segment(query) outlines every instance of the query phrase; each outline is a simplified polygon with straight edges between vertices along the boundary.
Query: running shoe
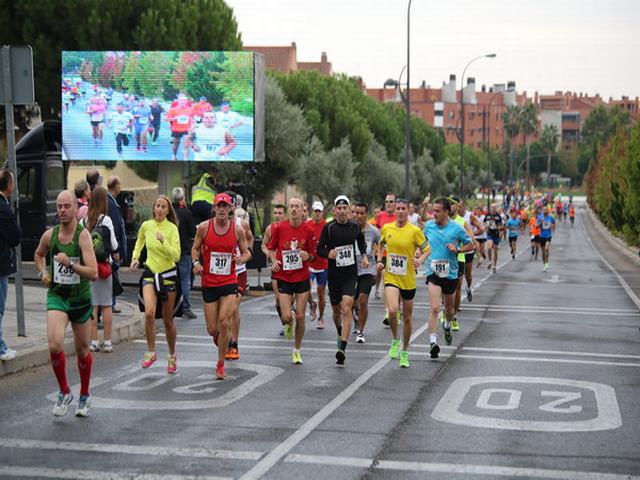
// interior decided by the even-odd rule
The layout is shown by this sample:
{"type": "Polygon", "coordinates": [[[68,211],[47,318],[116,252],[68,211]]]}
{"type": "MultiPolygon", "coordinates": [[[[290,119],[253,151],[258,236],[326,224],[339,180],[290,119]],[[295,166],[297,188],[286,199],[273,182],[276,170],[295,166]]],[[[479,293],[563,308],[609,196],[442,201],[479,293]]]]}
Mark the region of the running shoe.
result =
{"type": "Polygon", "coordinates": [[[279,333],[279,336],[282,336],[280,337],[284,336],[284,329],[281,329],[279,333]]]}
{"type": "Polygon", "coordinates": [[[359,317],[359,308],[356,306],[355,305],[352,309],[352,317],[354,320],[354,322],[357,322],[359,317]]]}
{"type": "Polygon", "coordinates": [[[316,329],[324,329],[325,326],[324,321],[322,318],[320,318],[317,323],[316,329]]]}
{"type": "Polygon", "coordinates": [[[292,354],[292,363],[295,364],[299,365],[303,363],[300,352],[294,350],[292,354]]]}
{"type": "Polygon", "coordinates": [[[284,334],[285,338],[290,339],[292,339],[294,335],[294,331],[293,326],[291,323],[284,325],[284,334]]]}
{"type": "Polygon", "coordinates": [[[60,391],[58,395],[57,401],[53,408],[53,416],[63,416],[67,413],[68,406],[73,400],[73,396],[71,392],[67,393],[60,391]]]}
{"type": "Polygon", "coordinates": [[[360,330],[357,334],[356,339],[356,343],[363,344],[367,343],[363,332],[361,331],[360,330]]]}
{"type": "Polygon", "coordinates": [[[382,323],[385,329],[386,328],[390,328],[390,324],[388,316],[388,314],[387,313],[383,319],[382,323]]]}
{"type": "Polygon", "coordinates": [[[376,290],[374,296],[374,298],[378,300],[381,299],[380,295],[377,289],[376,290]]]}
{"type": "Polygon", "coordinates": [[[146,352],[143,358],[142,368],[148,368],[152,366],[156,361],[157,360],[157,356],[155,352],[146,352]]]}
{"type": "Polygon", "coordinates": [[[81,395],[75,412],[75,417],[88,417],[89,415],[90,399],[90,395],[81,395]]]}
{"type": "Polygon", "coordinates": [[[445,326],[443,326],[444,332],[445,341],[447,345],[451,345],[452,341],[451,324],[448,328],[445,326]]]}
{"type": "Polygon", "coordinates": [[[218,364],[216,368],[216,379],[219,380],[225,380],[226,378],[224,367],[224,366],[223,362],[222,364],[218,364]]]}
{"type": "Polygon", "coordinates": [[[409,360],[409,352],[404,350],[400,352],[399,357],[399,366],[402,368],[409,368],[410,365],[409,360]]]}
{"type": "Polygon", "coordinates": [[[169,374],[173,374],[177,372],[177,355],[175,354],[173,355],[168,355],[168,362],[167,371],[169,374]]]}
{"type": "Polygon", "coordinates": [[[113,351],[113,345],[111,340],[107,340],[103,342],[101,348],[103,353],[112,353],[113,351]]]}
{"type": "Polygon", "coordinates": [[[389,349],[388,354],[391,359],[398,359],[399,352],[400,348],[400,340],[398,339],[393,339],[391,343],[391,345],[389,349]]]}
{"type": "Polygon", "coordinates": [[[342,349],[338,349],[335,355],[336,359],[336,364],[339,365],[344,365],[345,357],[345,353],[342,349]]]}
{"type": "Polygon", "coordinates": [[[496,274],[496,267],[494,266],[492,270],[494,274],[495,272],[496,274]]]}
{"type": "Polygon", "coordinates": [[[445,320],[445,316],[444,311],[441,310],[438,315],[438,318],[441,325],[444,326],[445,320]]]}
{"type": "Polygon", "coordinates": [[[547,262],[545,263],[544,264],[544,270],[545,272],[548,271],[549,265],[549,263],[547,262]]]}
{"type": "Polygon", "coordinates": [[[12,348],[7,348],[1,353],[0,354],[0,360],[8,361],[13,359],[16,357],[17,353],[16,351],[11,349],[12,348]]]}
{"type": "Polygon", "coordinates": [[[337,342],[336,344],[338,349],[342,348],[341,347],[341,337],[339,334],[337,337],[337,342]]]}
{"type": "Polygon", "coordinates": [[[398,325],[400,325],[402,323],[403,317],[402,313],[403,312],[399,311],[396,316],[398,325]]]}
{"type": "Polygon", "coordinates": [[[429,351],[431,359],[437,359],[439,355],[440,349],[440,348],[437,344],[432,342],[430,345],[430,351],[429,351]]]}
{"type": "Polygon", "coordinates": [[[184,310],[183,313],[183,318],[189,320],[198,318],[197,317],[197,316],[193,311],[189,309],[190,310],[184,310]]]}
{"type": "Polygon", "coordinates": [[[156,146],[157,145],[157,141],[153,141],[152,144],[152,145],[156,146]]]}
{"type": "Polygon", "coordinates": [[[515,253],[512,253],[512,259],[515,259],[515,253]]]}
{"type": "Polygon", "coordinates": [[[227,351],[230,360],[236,360],[240,358],[239,350],[237,346],[233,345],[235,346],[229,348],[227,351]]]}
{"type": "Polygon", "coordinates": [[[91,340],[90,344],[89,349],[91,352],[99,352],[100,350],[100,348],[97,340],[91,340]]]}
{"type": "Polygon", "coordinates": [[[473,293],[471,288],[470,287],[466,287],[466,294],[468,302],[472,302],[473,300],[473,293]]]}
{"type": "Polygon", "coordinates": [[[454,317],[451,322],[451,330],[454,331],[458,331],[460,330],[458,321],[456,317],[454,317]]]}

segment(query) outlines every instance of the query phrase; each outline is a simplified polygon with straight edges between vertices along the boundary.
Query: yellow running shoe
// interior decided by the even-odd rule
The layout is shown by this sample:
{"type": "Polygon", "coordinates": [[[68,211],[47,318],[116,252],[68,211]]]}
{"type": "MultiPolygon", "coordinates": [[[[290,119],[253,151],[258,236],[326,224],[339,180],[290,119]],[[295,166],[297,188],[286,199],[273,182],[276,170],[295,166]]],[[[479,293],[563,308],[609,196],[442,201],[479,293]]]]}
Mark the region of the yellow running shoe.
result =
{"type": "Polygon", "coordinates": [[[303,363],[300,351],[298,351],[294,350],[292,354],[292,363],[295,364],[299,365],[303,363]]]}

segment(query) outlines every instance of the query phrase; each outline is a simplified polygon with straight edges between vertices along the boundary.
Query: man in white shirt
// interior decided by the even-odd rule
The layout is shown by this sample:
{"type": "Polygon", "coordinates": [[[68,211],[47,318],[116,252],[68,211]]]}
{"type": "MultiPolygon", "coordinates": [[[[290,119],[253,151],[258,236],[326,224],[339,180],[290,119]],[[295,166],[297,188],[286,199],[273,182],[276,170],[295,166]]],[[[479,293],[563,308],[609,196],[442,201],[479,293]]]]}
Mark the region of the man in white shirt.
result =
{"type": "Polygon", "coordinates": [[[113,129],[115,136],[117,152],[120,160],[123,160],[123,150],[122,146],[128,146],[134,120],[132,113],[124,110],[124,105],[120,102],[116,107],[116,112],[112,113],[109,119],[108,127],[113,129]]]}
{"type": "Polygon", "coordinates": [[[191,135],[192,147],[194,151],[194,159],[197,161],[204,161],[227,160],[226,155],[236,146],[236,142],[233,136],[228,133],[223,126],[217,123],[216,114],[213,112],[204,112],[202,118],[202,123],[193,129],[191,135]]]}

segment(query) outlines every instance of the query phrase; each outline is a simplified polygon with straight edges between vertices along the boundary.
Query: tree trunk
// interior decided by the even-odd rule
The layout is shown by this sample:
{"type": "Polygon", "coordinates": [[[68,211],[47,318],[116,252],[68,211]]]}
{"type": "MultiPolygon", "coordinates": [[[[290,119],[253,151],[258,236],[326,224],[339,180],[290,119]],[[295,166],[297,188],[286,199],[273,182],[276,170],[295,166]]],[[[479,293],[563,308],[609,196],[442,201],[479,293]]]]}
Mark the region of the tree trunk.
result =
{"type": "Polygon", "coordinates": [[[525,135],[526,151],[526,183],[527,187],[528,187],[530,183],[529,179],[530,175],[530,145],[528,141],[528,137],[526,136],[525,135]]]}
{"type": "Polygon", "coordinates": [[[551,153],[548,153],[547,168],[547,186],[550,186],[550,181],[551,163],[551,153]]]}

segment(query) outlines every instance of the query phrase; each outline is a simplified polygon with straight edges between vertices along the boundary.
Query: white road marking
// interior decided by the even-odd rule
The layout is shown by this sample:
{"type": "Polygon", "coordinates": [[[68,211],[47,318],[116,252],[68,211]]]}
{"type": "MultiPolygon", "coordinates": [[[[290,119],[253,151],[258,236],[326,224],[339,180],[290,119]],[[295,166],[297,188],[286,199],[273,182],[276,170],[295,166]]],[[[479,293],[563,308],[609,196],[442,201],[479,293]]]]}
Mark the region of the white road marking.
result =
{"type": "MultiPolygon", "coordinates": [[[[545,469],[537,468],[513,467],[494,465],[469,465],[449,463],[408,462],[403,461],[381,460],[375,464],[374,469],[433,473],[478,475],[489,476],[500,476],[514,478],[520,477],[565,480],[640,480],[640,476],[629,474],[620,474],[601,472],[545,469]]],[[[368,468],[372,466],[374,459],[347,457],[295,454],[291,454],[286,457],[285,462],[320,465],[354,467],[359,468],[368,468]]]]}
{"type": "Polygon", "coordinates": [[[608,268],[612,271],[623,288],[629,297],[640,310],[640,298],[636,295],[628,284],[624,279],[615,269],[604,257],[596,247],[591,239],[583,222],[581,222],[582,227],[586,237],[590,244],[592,248],[598,256],[608,268]]]}
{"type": "Polygon", "coordinates": [[[65,469],[38,467],[28,467],[4,465],[0,467],[0,475],[13,478],[18,477],[26,477],[83,480],[88,478],[96,480],[224,480],[231,479],[234,477],[206,476],[153,474],[134,472],[109,472],[101,471],[65,469]]]}
{"type": "MultiPolygon", "coordinates": [[[[386,366],[392,360],[386,355],[377,362],[360,376],[332,400],[308,420],[291,435],[272,450],[252,468],[239,478],[243,480],[258,479],[264,475],[279,461],[284,457],[310,434],[325,420],[351,397],[371,378],[386,366]]],[[[427,326],[424,325],[415,331],[411,338],[412,341],[427,330],[427,326]]]]}
{"type": "MultiPolygon", "coordinates": [[[[550,313],[571,312],[578,312],[587,311],[596,312],[600,314],[639,314],[638,310],[632,309],[600,308],[582,307],[542,306],[544,305],[518,305],[496,304],[479,304],[475,303],[466,306],[465,309],[471,308],[484,309],[507,309],[516,310],[516,309],[528,311],[534,310],[537,311],[545,311],[550,313]]],[[[429,302],[417,302],[414,305],[424,306],[429,307],[429,302]]]]}
{"type": "Polygon", "coordinates": [[[487,376],[485,377],[468,377],[458,378],[453,381],[432,412],[431,417],[441,422],[457,425],[481,428],[541,432],[588,432],[608,430],[614,430],[622,426],[622,422],[615,391],[611,385],[560,378],[507,376],[487,376]],[[589,390],[595,397],[597,417],[577,420],[564,420],[562,416],[557,416],[559,420],[529,420],[502,418],[464,413],[459,410],[461,406],[474,387],[484,384],[493,387],[497,384],[506,384],[511,387],[515,384],[525,384],[529,389],[536,385],[551,385],[574,389],[589,390]]]}
{"type": "Polygon", "coordinates": [[[557,359],[533,357],[494,356],[486,355],[480,355],[458,354],[456,358],[468,359],[491,360],[500,360],[511,361],[528,362],[551,363],[557,363],[578,364],[600,366],[633,367],[636,368],[640,367],[640,363],[634,363],[612,362],[566,359],[557,359]]]}
{"type": "MultiPolygon", "coordinates": [[[[569,286],[576,287],[580,289],[587,288],[610,289],[619,289],[619,286],[607,284],[576,283],[570,283],[572,284],[562,286],[565,288],[569,286]]],[[[531,288],[533,282],[523,282],[513,281],[509,282],[501,281],[491,281],[486,284],[496,285],[523,286],[531,288]]],[[[542,286],[541,284],[537,284],[537,286],[542,286]]],[[[550,284],[548,287],[553,288],[550,284]]]]}
{"type": "Polygon", "coordinates": [[[32,440],[12,438],[2,438],[0,442],[0,447],[8,449],[30,449],[76,451],[134,455],[169,457],[206,458],[210,459],[257,460],[262,456],[263,452],[216,449],[197,447],[184,448],[151,446],[124,444],[115,444],[40,440],[32,440]]]}
{"type": "Polygon", "coordinates": [[[583,352],[564,351],[552,350],[520,349],[477,347],[470,347],[464,346],[463,351],[471,351],[495,353],[512,353],[533,354],[579,356],[611,358],[632,359],[636,359],[640,360],[640,355],[611,354],[607,353],[583,352]]]}

